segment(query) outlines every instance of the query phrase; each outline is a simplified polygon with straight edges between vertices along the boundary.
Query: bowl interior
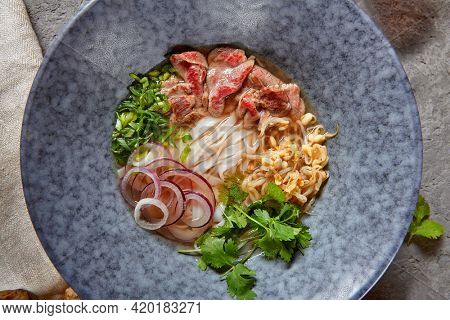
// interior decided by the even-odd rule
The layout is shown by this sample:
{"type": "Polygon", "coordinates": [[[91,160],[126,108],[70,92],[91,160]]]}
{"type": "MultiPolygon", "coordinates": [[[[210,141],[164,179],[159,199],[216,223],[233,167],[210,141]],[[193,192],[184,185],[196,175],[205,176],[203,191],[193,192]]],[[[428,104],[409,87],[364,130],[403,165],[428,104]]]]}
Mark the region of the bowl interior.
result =
{"type": "Polygon", "coordinates": [[[360,298],[376,281],[388,266],[403,240],[414,208],[420,182],[422,154],[420,127],[416,105],[406,76],[391,47],[369,19],[351,1],[268,1],[144,1],[98,0],[88,5],[69,25],[53,44],[35,80],[25,113],[22,135],[21,156],[23,183],[28,208],[38,234],[52,261],[65,278],[83,298],[213,299],[227,298],[226,287],[213,272],[200,272],[193,258],[177,254],[173,244],[137,227],[120,195],[110,149],[110,137],[113,127],[115,106],[126,93],[129,72],[143,72],[161,61],[167,51],[175,45],[201,46],[228,43],[242,45],[272,61],[294,77],[315,106],[320,121],[331,131],[339,124],[339,135],[328,142],[330,178],[306,223],[313,234],[313,245],[290,265],[266,260],[260,255],[248,263],[256,271],[259,279],[255,289],[259,299],[360,298]]]}

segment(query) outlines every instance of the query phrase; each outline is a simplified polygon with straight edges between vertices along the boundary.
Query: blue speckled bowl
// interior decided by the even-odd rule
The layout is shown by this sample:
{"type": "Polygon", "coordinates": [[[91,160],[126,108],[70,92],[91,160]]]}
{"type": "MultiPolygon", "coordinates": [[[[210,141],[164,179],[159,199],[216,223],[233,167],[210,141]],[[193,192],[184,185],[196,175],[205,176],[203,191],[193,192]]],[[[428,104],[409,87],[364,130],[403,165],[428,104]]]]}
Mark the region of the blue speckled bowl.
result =
{"type": "Polygon", "coordinates": [[[281,262],[266,261],[260,256],[248,263],[258,273],[257,294],[260,299],[360,298],[374,285],[392,260],[404,238],[413,212],[421,178],[422,146],[418,113],[408,80],[391,46],[370,20],[352,2],[340,0],[280,1],[259,0],[197,1],[98,0],[91,3],[78,14],[53,43],[37,76],[26,109],[22,133],[21,156],[23,183],[29,211],[39,236],[52,261],[71,286],[85,298],[212,299],[227,298],[226,286],[214,272],[200,272],[193,258],[175,253],[173,244],[137,227],[119,193],[110,152],[110,135],[113,129],[114,107],[125,94],[129,71],[142,72],[161,61],[168,48],[177,44],[199,46],[220,43],[239,43],[261,54],[287,71],[297,79],[316,107],[320,120],[332,131],[338,122],[341,129],[338,137],[329,142],[330,162],[330,179],[307,222],[314,237],[313,246],[289,266],[281,262]]]}

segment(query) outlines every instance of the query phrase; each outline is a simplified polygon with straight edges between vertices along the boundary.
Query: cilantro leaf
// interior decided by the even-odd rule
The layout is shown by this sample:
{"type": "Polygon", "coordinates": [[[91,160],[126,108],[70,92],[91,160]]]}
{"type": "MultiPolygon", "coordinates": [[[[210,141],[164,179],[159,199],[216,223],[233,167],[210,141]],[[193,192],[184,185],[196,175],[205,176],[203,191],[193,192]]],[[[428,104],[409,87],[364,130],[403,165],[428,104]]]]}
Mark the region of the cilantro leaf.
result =
{"type": "Polygon", "coordinates": [[[296,205],[292,203],[286,202],[285,202],[281,208],[279,216],[280,216],[280,220],[284,221],[285,222],[295,222],[299,217],[301,213],[301,208],[296,205]]]}
{"type": "Polygon", "coordinates": [[[203,271],[205,271],[207,269],[207,265],[204,260],[200,257],[198,260],[198,267],[203,271]]]}
{"type": "Polygon", "coordinates": [[[270,200],[274,200],[278,202],[278,203],[282,203],[285,202],[285,198],[283,190],[273,182],[270,182],[268,185],[266,193],[263,197],[262,200],[265,201],[270,200]]]}
{"type": "Polygon", "coordinates": [[[244,208],[235,204],[235,205],[230,206],[230,205],[226,207],[224,212],[224,216],[237,227],[241,229],[246,227],[247,225],[247,217],[243,214],[244,208]]]}
{"type": "Polygon", "coordinates": [[[280,240],[273,239],[268,233],[260,239],[256,241],[256,245],[263,251],[265,257],[269,259],[273,259],[277,257],[279,253],[282,248],[282,244],[280,240]]]}
{"type": "Polygon", "coordinates": [[[270,229],[273,236],[275,238],[279,240],[284,241],[293,240],[297,234],[299,234],[300,230],[291,226],[287,225],[276,220],[272,220],[271,223],[270,229]]]}
{"type": "Polygon", "coordinates": [[[200,250],[202,254],[203,260],[206,264],[214,268],[220,268],[226,266],[231,266],[237,257],[238,258],[236,245],[233,246],[230,242],[234,242],[232,239],[228,239],[226,248],[224,248],[225,242],[224,238],[209,237],[204,240],[200,247],[200,250]],[[232,249],[236,247],[236,250],[232,249]]]}
{"type": "Polygon", "coordinates": [[[254,209],[254,215],[257,219],[260,222],[265,225],[267,225],[270,219],[270,216],[267,210],[260,209],[256,209],[255,211],[254,209]]]}
{"type": "Polygon", "coordinates": [[[242,190],[240,186],[236,184],[234,184],[230,187],[229,192],[228,198],[228,203],[232,202],[235,203],[240,204],[247,198],[248,194],[242,190]]]}
{"type": "Polygon", "coordinates": [[[265,209],[265,207],[263,202],[260,198],[260,200],[258,200],[254,202],[248,206],[249,211],[252,211],[258,209],[265,209]]]}
{"type": "Polygon", "coordinates": [[[219,201],[226,205],[236,204],[240,204],[247,198],[248,194],[242,190],[241,186],[241,182],[242,178],[238,175],[227,176],[224,180],[224,183],[219,186],[219,196],[218,194],[219,201]]]}
{"type": "Polygon", "coordinates": [[[424,237],[431,239],[437,239],[443,235],[445,231],[444,226],[437,222],[432,220],[425,220],[418,226],[411,231],[412,236],[416,235],[424,237]]]}
{"type": "Polygon", "coordinates": [[[311,242],[312,238],[311,234],[309,232],[309,228],[303,225],[299,228],[300,232],[297,234],[296,239],[296,244],[299,251],[303,254],[303,250],[309,247],[311,242]]]}
{"type": "Polygon", "coordinates": [[[252,289],[255,284],[255,279],[254,277],[256,273],[252,270],[240,263],[239,262],[227,276],[226,280],[228,287],[228,292],[231,296],[241,300],[251,300],[255,298],[256,294],[252,289]]]}
{"type": "Polygon", "coordinates": [[[229,239],[225,242],[224,247],[225,252],[231,256],[236,257],[238,256],[238,248],[234,241],[231,239],[229,239]]]}
{"type": "Polygon", "coordinates": [[[293,254],[294,250],[291,248],[285,248],[287,247],[283,245],[279,253],[280,257],[287,263],[289,263],[292,259],[293,254]]]}
{"type": "Polygon", "coordinates": [[[256,249],[260,249],[267,259],[279,258],[287,263],[291,262],[296,251],[302,251],[309,246],[312,238],[308,227],[300,223],[301,207],[286,201],[283,191],[273,183],[269,184],[266,194],[259,200],[247,206],[242,204],[248,195],[241,189],[239,181],[231,179],[219,187],[219,199],[225,206],[223,215],[224,223],[219,227],[212,228],[195,241],[200,250],[189,250],[201,255],[198,264],[203,271],[209,266],[219,271],[229,270],[222,275],[226,280],[230,296],[239,299],[254,299],[256,295],[253,289],[256,280],[254,271],[248,268],[244,264],[252,255],[256,249]],[[250,244],[251,249],[245,252],[250,244]]]}
{"type": "Polygon", "coordinates": [[[291,242],[283,242],[270,236],[268,232],[267,234],[256,242],[256,244],[263,252],[265,257],[269,259],[273,259],[279,256],[286,262],[289,263],[291,260],[293,255],[295,243],[292,246],[291,242]]]}
{"type": "Polygon", "coordinates": [[[211,235],[219,237],[219,236],[223,236],[233,231],[233,225],[229,220],[225,219],[225,223],[221,226],[210,229],[211,235]]]}
{"type": "Polygon", "coordinates": [[[414,221],[417,223],[421,223],[425,218],[429,217],[430,213],[430,209],[429,205],[426,201],[423,196],[419,195],[418,200],[416,205],[416,209],[414,213],[414,221]]]}
{"type": "Polygon", "coordinates": [[[408,233],[409,233],[408,244],[414,236],[420,236],[431,239],[436,239],[442,236],[445,232],[444,226],[437,222],[429,219],[430,213],[430,209],[429,205],[423,196],[419,195],[414,214],[413,219],[409,228],[408,233]]]}

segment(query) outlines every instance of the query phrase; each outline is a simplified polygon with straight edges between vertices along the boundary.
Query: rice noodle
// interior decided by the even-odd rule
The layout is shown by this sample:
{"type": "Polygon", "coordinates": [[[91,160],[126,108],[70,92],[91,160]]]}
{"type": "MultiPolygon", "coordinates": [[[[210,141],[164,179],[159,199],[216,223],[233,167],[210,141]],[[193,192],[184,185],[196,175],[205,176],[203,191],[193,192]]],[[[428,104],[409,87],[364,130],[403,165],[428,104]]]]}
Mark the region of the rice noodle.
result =
{"type": "Polygon", "coordinates": [[[324,142],[333,135],[328,133],[322,125],[317,124],[315,116],[306,113],[301,120],[296,120],[292,125],[294,133],[286,133],[280,132],[279,128],[273,128],[261,138],[260,153],[252,154],[245,153],[243,163],[240,167],[241,172],[246,176],[242,183],[242,189],[249,194],[248,199],[253,202],[265,193],[269,182],[273,182],[281,187],[289,200],[296,202],[300,205],[309,210],[312,203],[324,182],[328,179],[329,174],[324,168],[328,162],[328,152],[324,142]],[[251,169],[249,165],[250,161],[255,161],[256,165],[251,169]]]}
{"type": "Polygon", "coordinates": [[[219,120],[207,116],[199,121],[190,133],[194,139],[191,145],[191,152],[187,163],[196,171],[204,175],[216,189],[227,175],[238,173],[245,176],[241,186],[248,194],[247,202],[257,201],[266,192],[269,182],[273,182],[281,187],[289,200],[309,209],[312,203],[324,182],[328,179],[329,175],[324,168],[329,161],[327,149],[324,143],[334,135],[326,132],[325,128],[317,122],[316,117],[309,113],[303,115],[301,119],[281,118],[276,118],[260,132],[253,130],[245,130],[233,114],[219,120]]]}

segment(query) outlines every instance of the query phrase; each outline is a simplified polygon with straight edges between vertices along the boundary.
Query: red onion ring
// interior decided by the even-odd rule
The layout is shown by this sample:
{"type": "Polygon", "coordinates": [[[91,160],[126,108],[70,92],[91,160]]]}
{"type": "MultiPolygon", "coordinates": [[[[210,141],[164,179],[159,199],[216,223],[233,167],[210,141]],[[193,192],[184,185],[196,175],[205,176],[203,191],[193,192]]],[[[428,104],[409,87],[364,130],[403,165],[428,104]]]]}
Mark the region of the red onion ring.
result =
{"type": "Polygon", "coordinates": [[[211,220],[213,216],[214,211],[213,207],[206,197],[196,192],[186,192],[185,195],[186,203],[186,207],[185,214],[182,219],[185,224],[193,228],[200,228],[206,226],[211,220]],[[197,202],[202,210],[203,214],[199,217],[195,217],[193,210],[199,206],[192,204],[192,200],[193,201],[197,202]]]}
{"type": "Polygon", "coordinates": [[[211,186],[207,180],[201,176],[194,172],[188,169],[175,169],[166,171],[160,175],[161,180],[172,180],[177,177],[183,177],[187,178],[193,182],[193,187],[187,188],[177,183],[182,189],[185,192],[190,191],[194,191],[202,194],[206,197],[213,208],[216,206],[216,202],[214,192],[211,186]]]}
{"type": "MultiPolygon", "coordinates": [[[[152,179],[148,176],[144,174],[140,173],[137,173],[134,177],[130,179],[129,183],[131,186],[131,196],[133,200],[137,202],[138,201],[142,198],[141,195],[143,191],[148,185],[153,184],[152,179]]],[[[155,197],[153,196],[148,196],[151,197],[155,197]]]]}
{"type": "Polygon", "coordinates": [[[127,166],[140,167],[148,165],[150,162],[157,158],[172,158],[170,151],[161,144],[157,142],[150,142],[143,144],[134,150],[128,159],[127,166]],[[134,158],[138,155],[145,151],[147,151],[147,153],[143,159],[137,160],[134,158]]]}
{"type": "Polygon", "coordinates": [[[193,186],[191,179],[181,176],[172,176],[171,178],[170,176],[170,181],[174,182],[176,184],[183,190],[192,190],[193,186]]]}
{"type": "Polygon", "coordinates": [[[173,236],[176,240],[184,242],[192,242],[205,232],[209,227],[209,225],[204,226],[200,228],[192,228],[184,224],[178,223],[161,229],[160,228],[162,234],[169,238],[173,236]],[[165,235],[166,231],[170,233],[169,235],[165,235]]]}
{"type": "Polygon", "coordinates": [[[136,205],[134,213],[134,217],[137,224],[141,227],[148,230],[156,230],[160,228],[167,222],[169,215],[169,210],[163,202],[158,199],[152,198],[144,198],[139,201],[136,205]],[[143,219],[142,220],[142,215],[141,208],[148,206],[154,206],[158,208],[163,213],[163,217],[155,223],[151,223],[143,219]]]}
{"type": "MultiPolygon", "coordinates": [[[[159,199],[161,201],[166,205],[169,211],[169,217],[166,221],[165,226],[171,225],[179,221],[183,215],[185,211],[185,205],[186,203],[184,194],[179,186],[172,182],[163,180],[160,184],[161,184],[161,193],[159,199]],[[168,189],[172,192],[167,200],[165,196],[164,189],[168,189]]],[[[154,184],[149,184],[143,191],[140,198],[149,198],[154,192],[154,184]]]]}
{"type": "MultiPolygon", "coordinates": [[[[154,198],[155,189],[154,187],[154,183],[150,183],[144,188],[140,195],[139,199],[148,198],[154,198]]],[[[167,206],[167,202],[165,201],[161,198],[163,193],[161,188],[160,200],[164,202],[167,206]]],[[[160,181],[161,183],[163,182],[161,181],[160,181]]]]}
{"type": "Polygon", "coordinates": [[[160,174],[165,171],[169,170],[170,169],[186,169],[184,165],[177,161],[170,158],[158,158],[153,160],[145,167],[151,169],[160,174]]]}
{"type": "Polygon", "coordinates": [[[134,175],[142,173],[146,176],[150,177],[156,187],[155,186],[155,191],[154,198],[159,198],[161,190],[160,180],[157,175],[153,170],[144,168],[140,168],[136,167],[129,170],[125,175],[121,182],[121,191],[122,195],[128,204],[134,207],[136,205],[137,201],[134,200],[132,195],[133,189],[134,179],[131,184],[129,182],[130,178],[134,175]]]}

